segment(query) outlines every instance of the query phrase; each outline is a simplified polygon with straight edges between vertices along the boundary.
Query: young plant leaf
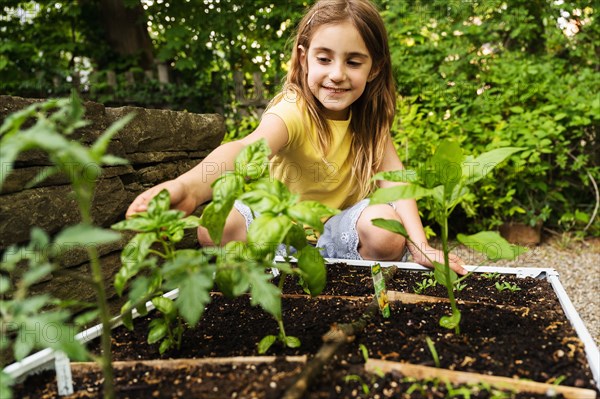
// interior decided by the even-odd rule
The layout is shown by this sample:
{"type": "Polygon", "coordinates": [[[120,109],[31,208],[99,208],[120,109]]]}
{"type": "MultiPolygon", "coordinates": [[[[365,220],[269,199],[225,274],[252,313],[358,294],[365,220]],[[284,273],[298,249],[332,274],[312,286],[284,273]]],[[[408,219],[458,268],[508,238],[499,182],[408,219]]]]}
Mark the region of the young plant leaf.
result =
{"type": "Polygon", "coordinates": [[[156,222],[148,216],[147,212],[141,212],[133,215],[128,219],[126,219],[112,225],[111,228],[112,229],[120,231],[127,230],[138,232],[147,232],[152,231],[156,229],[156,222]]]}
{"type": "Polygon", "coordinates": [[[291,218],[301,224],[309,226],[320,232],[324,230],[322,219],[339,213],[339,210],[328,207],[316,201],[302,201],[288,208],[286,212],[291,218]]]}
{"type": "Polygon", "coordinates": [[[124,127],[135,117],[135,113],[131,113],[118,120],[112,123],[107,129],[94,143],[91,148],[91,153],[98,159],[104,156],[113,137],[119,131],[124,127]]]}
{"type": "Polygon", "coordinates": [[[292,195],[288,188],[280,181],[271,179],[267,177],[259,179],[253,182],[246,188],[247,192],[239,197],[240,200],[245,203],[254,211],[260,213],[268,212],[274,214],[278,214],[284,211],[289,206],[297,201],[298,195],[292,195]],[[266,197],[261,200],[260,196],[266,197]]]}
{"type": "Polygon", "coordinates": [[[505,147],[492,150],[484,153],[473,159],[473,157],[467,157],[462,165],[462,173],[466,178],[466,185],[469,185],[481,179],[488,174],[498,165],[511,155],[517,152],[523,151],[526,148],[514,147],[505,147]]]}
{"type": "Polygon", "coordinates": [[[424,197],[431,196],[433,193],[432,189],[427,188],[414,184],[409,184],[407,185],[401,185],[377,189],[370,198],[370,204],[383,204],[392,202],[401,199],[408,199],[412,198],[416,199],[424,197]]]}
{"type": "Polygon", "coordinates": [[[163,296],[157,296],[159,297],[152,298],[151,302],[156,308],[158,310],[162,313],[166,315],[169,315],[174,313],[175,309],[175,305],[173,301],[173,300],[163,296]]]}
{"type": "Polygon", "coordinates": [[[290,348],[297,348],[301,346],[301,342],[299,338],[292,336],[286,336],[285,339],[285,345],[290,348]]]}
{"type": "Polygon", "coordinates": [[[405,237],[409,237],[409,236],[405,228],[401,222],[396,220],[390,219],[376,218],[371,220],[374,226],[382,228],[391,232],[399,234],[405,237]]]}
{"type": "Polygon", "coordinates": [[[0,275],[0,295],[2,295],[6,293],[11,287],[11,282],[9,278],[3,275],[0,275]]]}
{"type": "Polygon", "coordinates": [[[440,284],[446,286],[444,287],[449,287],[453,286],[458,277],[457,273],[450,269],[449,268],[449,272],[450,280],[448,281],[446,273],[446,267],[444,264],[434,261],[434,276],[436,281],[440,284]]]}
{"type": "Polygon", "coordinates": [[[254,306],[258,304],[266,311],[272,315],[273,315],[276,320],[281,320],[281,293],[278,287],[271,283],[270,280],[272,276],[264,273],[262,270],[252,268],[248,275],[251,285],[251,304],[254,306]]]}
{"type": "Polygon", "coordinates": [[[240,176],[243,176],[245,180],[255,180],[263,176],[268,169],[268,156],[270,155],[271,151],[265,139],[261,139],[244,148],[237,157],[235,163],[235,173],[240,176]]]}
{"type": "Polygon", "coordinates": [[[263,190],[253,190],[243,194],[238,199],[249,207],[256,213],[261,213],[270,212],[276,214],[280,212],[283,208],[279,197],[268,192],[263,190]]]}
{"type": "Polygon", "coordinates": [[[297,250],[301,250],[308,245],[308,243],[305,230],[301,226],[297,224],[293,224],[285,237],[284,242],[297,250]]]}
{"type": "Polygon", "coordinates": [[[170,209],[170,195],[167,189],[163,189],[148,203],[147,213],[150,218],[155,219],[159,217],[162,213],[170,209]]]}
{"type": "Polygon", "coordinates": [[[34,103],[24,109],[14,112],[7,116],[0,127],[0,136],[4,136],[7,137],[17,133],[23,124],[30,118],[43,113],[39,111],[44,111],[65,106],[70,101],[67,99],[50,99],[42,103],[34,103]]]}
{"type": "Polygon", "coordinates": [[[359,350],[365,363],[369,360],[369,352],[367,347],[363,344],[359,344],[359,350]]]}
{"type": "Polygon", "coordinates": [[[109,166],[126,165],[130,163],[127,159],[112,155],[105,155],[101,157],[100,162],[103,165],[109,166]]]}
{"type": "Polygon", "coordinates": [[[200,218],[196,216],[192,215],[190,215],[180,220],[182,230],[183,229],[187,229],[196,228],[200,226],[200,218]]]}
{"type": "Polygon", "coordinates": [[[232,299],[241,295],[249,290],[250,283],[245,275],[240,270],[235,267],[235,264],[225,264],[218,268],[215,275],[215,281],[218,287],[228,299],[232,299]]]}
{"type": "Polygon", "coordinates": [[[232,199],[221,203],[214,201],[209,203],[205,208],[200,218],[200,224],[208,229],[209,235],[215,244],[220,245],[226,220],[234,204],[234,200],[232,199]]]}
{"type": "Polygon", "coordinates": [[[242,194],[244,185],[244,181],[242,177],[231,172],[227,172],[219,177],[212,185],[213,194],[212,197],[212,201],[220,204],[224,204],[233,200],[242,194]]]}
{"type": "Polygon", "coordinates": [[[54,266],[49,263],[45,263],[38,265],[29,269],[23,274],[22,278],[22,282],[27,288],[38,282],[42,279],[48,275],[54,270],[54,266]]]}
{"type": "Polygon", "coordinates": [[[373,176],[372,180],[383,180],[387,181],[396,182],[413,183],[417,181],[418,176],[416,171],[412,170],[397,170],[395,171],[390,171],[380,172],[373,176]]]}
{"type": "MultiPolygon", "coordinates": [[[[25,333],[22,329],[19,333],[17,338],[14,343],[14,350],[13,348],[15,359],[18,361],[22,360],[25,357],[34,349],[36,340],[35,333],[25,333]]],[[[35,329],[31,331],[36,331],[35,329]]]]}
{"type": "Polygon", "coordinates": [[[268,335],[264,337],[263,337],[259,343],[258,344],[258,353],[261,354],[265,354],[276,341],[277,340],[277,336],[273,335],[268,335]]]}
{"type": "Polygon", "coordinates": [[[121,254],[121,261],[122,265],[115,277],[114,287],[119,295],[122,295],[124,289],[127,283],[132,277],[136,276],[139,271],[146,267],[154,265],[156,261],[151,259],[146,259],[152,244],[157,241],[156,233],[140,233],[135,236],[127,245],[123,250],[121,254]]]}
{"type": "Polygon", "coordinates": [[[262,257],[273,250],[278,244],[283,242],[285,237],[293,224],[289,217],[285,215],[274,216],[269,214],[260,214],[251,224],[248,230],[247,237],[248,243],[252,250],[258,257],[262,257]]]}
{"type": "Polygon", "coordinates": [[[311,296],[316,296],[320,294],[325,287],[326,283],[326,272],[325,261],[317,248],[310,246],[306,246],[298,252],[297,256],[299,269],[303,272],[302,276],[306,287],[308,290],[311,296]]]}
{"type": "Polygon", "coordinates": [[[174,345],[174,343],[172,339],[170,338],[165,338],[161,343],[159,347],[159,353],[162,354],[164,353],[174,345]]]}
{"type": "Polygon", "coordinates": [[[191,274],[179,282],[180,286],[180,291],[176,303],[179,312],[186,322],[191,326],[196,326],[201,317],[207,304],[209,304],[211,299],[209,293],[213,285],[213,281],[212,276],[214,271],[214,267],[210,268],[206,267],[195,273],[191,274]]]}
{"type": "Polygon", "coordinates": [[[149,344],[153,344],[159,341],[167,335],[168,330],[168,326],[165,321],[166,320],[160,319],[153,319],[149,326],[151,328],[149,329],[147,341],[149,344]]]}
{"type": "Polygon", "coordinates": [[[55,166],[50,166],[44,168],[37,173],[36,176],[25,185],[25,188],[28,189],[32,188],[54,175],[60,173],[60,169],[55,166]]]}
{"type": "Polygon", "coordinates": [[[82,224],[78,224],[64,229],[55,237],[52,253],[56,256],[67,250],[79,247],[84,247],[97,246],[114,242],[119,240],[121,236],[119,233],[105,229],[90,225],[82,224]]]}
{"type": "Polygon", "coordinates": [[[494,261],[502,259],[510,260],[514,259],[518,256],[527,251],[527,248],[511,244],[502,237],[498,232],[485,231],[470,235],[458,234],[457,237],[458,241],[470,248],[486,255],[489,260],[494,261]]]}
{"type": "Polygon", "coordinates": [[[440,326],[449,329],[454,329],[459,326],[461,318],[461,314],[460,311],[456,310],[455,312],[454,310],[451,316],[445,316],[441,317],[440,322],[439,321],[440,326]]]}
{"type": "Polygon", "coordinates": [[[456,142],[448,140],[443,140],[440,144],[428,164],[432,169],[429,170],[423,169],[426,174],[425,176],[421,175],[421,181],[425,182],[425,186],[431,188],[439,185],[443,185],[447,193],[452,192],[453,188],[462,180],[462,169],[463,153],[461,148],[456,142]]]}
{"type": "Polygon", "coordinates": [[[132,309],[129,309],[130,304],[128,303],[124,304],[122,308],[121,309],[121,321],[126,328],[132,332],[134,328],[133,324],[132,309]]]}

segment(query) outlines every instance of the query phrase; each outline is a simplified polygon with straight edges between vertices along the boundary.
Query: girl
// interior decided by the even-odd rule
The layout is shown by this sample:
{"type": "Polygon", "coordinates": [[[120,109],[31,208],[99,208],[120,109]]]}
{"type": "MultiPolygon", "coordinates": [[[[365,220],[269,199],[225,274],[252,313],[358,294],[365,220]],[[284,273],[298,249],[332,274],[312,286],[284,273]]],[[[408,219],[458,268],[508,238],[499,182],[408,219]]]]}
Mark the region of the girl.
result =
{"type": "MultiPolygon", "coordinates": [[[[402,222],[411,238],[421,249],[407,245],[415,262],[431,267],[431,263],[421,251],[434,261],[443,262],[442,252],[430,247],[426,239],[415,200],[400,200],[390,204],[370,205],[366,198],[373,190],[371,179],[376,172],[403,168],[393,145],[390,132],[395,110],[395,92],[386,30],[378,11],[369,0],[318,0],[300,22],[292,53],[291,64],[284,89],[273,99],[256,130],[243,139],[221,145],[210,154],[196,167],[174,180],[160,184],[139,195],[130,205],[126,216],[146,210],[149,200],[165,187],[170,192],[172,205],[188,213],[211,198],[211,184],[220,174],[205,175],[206,165],[217,166],[221,173],[234,167],[234,160],[242,148],[261,138],[265,138],[272,152],[271,175],[284,183],[303,200],[315,200],[344,211],[328,220],[317,244],[326,258],[369,259],[386,261],[401,260],[405,254],[406,240],[401,236],[373,226],[371,220],[375,218],[395,219],[402,222]]],[[[226,222],[222,243],[235,240],[244,241],[252,215],[248,208],[237,202],[226,222]]],[[[466,274],[462,260],[455,255],[450,255],[450,267],[460,274],[466,274]]],[[[201,245],[214,245],[205,229],[200,227],[197,234],[201,245]]],[[[380,186],[385,187],[396,183],[381,181],[380,186]]]]}

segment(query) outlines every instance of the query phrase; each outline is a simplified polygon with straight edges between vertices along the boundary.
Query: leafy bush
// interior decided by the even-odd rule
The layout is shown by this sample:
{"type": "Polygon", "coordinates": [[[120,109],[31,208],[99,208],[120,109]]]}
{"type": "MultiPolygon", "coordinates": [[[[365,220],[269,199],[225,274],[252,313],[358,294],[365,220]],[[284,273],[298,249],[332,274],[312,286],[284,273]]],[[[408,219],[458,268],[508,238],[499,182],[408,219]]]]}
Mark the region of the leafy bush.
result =
{"type": "MultiPolygon", "coordinates": [[[[592,23],[595,11],[584,4],[568,4],[572,15],[579,14],[580,33],[569,38],[556,25],[557,17],[566,12],[555,5],[515,1],[508,6],[500,2],[470,3],[411,2],[388,2],[383,14],[390,29],[391,50],[399,91],[398,120],[393,131],[398,150],[408,167],[424,162],[442,139],[451,138],[460,143],[465,152],[475,155],[504,146],[524,147],[525,151],[511,157],[506,167],[478,183],[478,187],[462,204],[464,214],[472,223],[471,229],[494,228],[506,221],[521,221],[533,225],[540,222],[559,230],[587,230],[588,234],[600,235],[600,221],[593,219],[597,205],[595,182],[600,180],[597,133],[600,120],[600,100],[597,96],[600,76],[586,58],[593,55],[593,43],[588,36],[598,29],[592,23]],[[543,24],[536,19],[536,13],[543,13],[546,19],[543,24]]],[[[431,210],[426,203],[423,211],[429,216],[431,210]]]]}

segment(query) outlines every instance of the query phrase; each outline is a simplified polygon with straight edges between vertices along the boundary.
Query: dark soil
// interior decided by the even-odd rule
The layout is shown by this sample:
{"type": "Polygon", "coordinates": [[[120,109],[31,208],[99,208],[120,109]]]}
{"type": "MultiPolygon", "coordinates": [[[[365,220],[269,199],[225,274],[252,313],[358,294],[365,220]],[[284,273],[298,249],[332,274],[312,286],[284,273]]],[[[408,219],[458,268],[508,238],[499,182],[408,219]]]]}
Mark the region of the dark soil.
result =
{"type": "MultiPolygon", "coordinates": [[[[368,399],[377,398],[428,399],[463,398],[478,399],[507,398],[516,399],[547,399],[552,396],[544,394],[535,394],[527,392],[513,392],[487,387],[483,384],[475,385],[457,385],[449,387],[444,383],[435,379],[429,379],[425,381],[417,381],[398,372],[393,372],[382,374],[373,374],[365,372],[361,364],[353,364],[339,358],[331,364],[324,368],[321,378],[310,386],[305,399],[324,399],[335,398],[339,399],[352,398],[368,399]],[[469,396],[464,396],[465,392],[460,390],[465,389],[469,396]],[[453,396],[449,389],[453,389],[453,396]]],[[[559,399],[564,397],[560,394],[553,397],[559,399]]]]}
{"type": "MultiPolygon", "coordinates": [[[[152,317],[145,317],[134,321],[135,330],[131,331],[121,328],[113,333],[113,352],[114,360],[133,360],[167,358],[187,358],[249,356],[258,355],[257,344],[266,335],[277,335],[278,329],[276,321],[259,307],[251,306],[248,296],[230,300],[220,295],[213,295],[212,301],[208,306],[197,328],[185,330],[181,348],[168,351],[161,356],[158,352],[158,346],[147,344],[147,327],[152,317]]],[[[300,298],[283,298],[282,303],[285,330],[287,335],[298,337],[301,341],[301,348],[287,348],[277,342],[269,351],[267,355],[296,355],[316,353],[322,344],[322,337],[335,322],[345,323],[358,319],[366,307],[367,301],[349,301],[338,299],[300,298]]],[[[89,349],[97,351],[99,343],[95,342],[89,349]]]]}
{"type": "MultiPolygon", "coordinates": [[[[131,368],[115,370],[115,390],[117,398],[215,398],[256,398],[275,399],[280,397],[295,376],[301,369],[303,363],[292,363],[281,360],[274,363],[223,365],[184,366],[171,369],[158,369],[139,364],[131,368]]],[[[15,391],[15,398],[30,399],[47,399],[56,397],[56,384],[50,371],[30,378],[27,385],[33,389],[15,391]]],[[[65,398],[93,398],[102,397],[102,377],[100,372],[88,372],[74,376],[74,394],[65,398]]]]}
{"type": "Polygon", "coordinates": [[[370,323],[355,343],[366,345],[370,357],[394,361],[406,361],[410,358],[410,363],[431,366],[435,366],[432,354],[426,343],[426,336],[433,340],[442,368],[526,379],[551,384],[564,377],[563,385],[594,389],[593,378],[587,364],[583,345],[565,317],[558,313],[526,311],[515,312],[514,309],[482,305],[459,305],[463,320],[459,334],[441,328],[438,323],[441,316],[450,314],[450,306],[445,304],[396,304],[392,308],[393,315],[388,319],[378,318],[370,323]]]}
{"type": "MultiPolygon", "coordinates": [[[[183,367],[172,369],[157,369],[138,364],[131,368],[115,370],[115,396],[120,399],[157,398],[248,399],[280,399],[300,371],[303,364],[279,360],[273,363],[265,363],[249,365],[203,365],[199,367],[183,367]]],[[[308,399],[385,398],[424,399],[448,398],[448,385],[431,379],[419,384],[399,373],[387,373],[381,376],[365,372],[362,366],[339,361],[325,368],[321,378],[312,384],[304,397],[308,399]]],[[[28,378],[28,390],[18,389],[14,397],[24,399],[49,399],[57,397],[55,384],[52,373],[47,372],[28,378]]],[[[102,375],[98,372],[88,372],[74,377],[74,393],[64,399],[97,398],[102,397],[102,375]]],[[[498,396],[500,391],[488,389],[482,386],[477,387],[458,385],[453,389],[468,388],[469,398],[476,399],[501,398],[522,399],[549,399],[548,395],[505,392],[505,396],[498,396]]],[[[553,398],[562,399],[562,394],[553,398]]]]}
{"type": "MultiPolygon", "coordinates": [[[[368,349],[369,357],[433,366],[433,358],[424,337],[432,338],[443,368],[518,378],[550,383],[563,378],[562,385],[595,389],[582,344],[566,319],[548,282],[543,280],[505,276],[493,281],[474,274],[466,280],[467,287],[457,294],[459,299],[486,303],[459,305],[462,312],[461,333],[456,334],[439,326],[440,317],[449,313],[449,304],[410,304],[392,303],[392,318],[384,319],[378,314],[347,348],[348,354],[338,355],[338,363],[327,367],[323,376],[313,384],[307,398],[365,398],[384,397],[409,398],[443,398],[447,394],[445,386],[437,386],[434,381],[426,381],[425,396],[412,382],[392,373],[379,377],[367,374],[362,367],[363,359],[358,347],[361,343],[368,349]],[[494,287],[495,281],[507,281],[518,285],[522,290],[514,292],[499,291],[494,287]],[[348,375],[354,375],[349,382],[345,380],[348,375]]],[[[113,335],[114,360],[221,357],[257,355],[257,344],[265,335],[278,333],[277,323],[260,308],[252,307],[248,296],[232,300],[215,293],[198,326],[185,332],[182,348],[159,355],[158,346],[146,344],[148,317],[135,320],[135,331],[118,328],[113,335]]],[[[167,370],[153,371],[140,366],[126,374],[117,373],[117,391],[120,398],[139,397],[278,398],[298,372],[298,365],[279,361],[275,363],[238,366],[203,366],[198,369],[167,370]]],[[[282,304],[286,333],[301,340],[303,346],[294,349],[275,344],[267,354],[277,356],[306,354],[311,358],[322,346],[322,337],[334,323],[347,323],[357,320],[364,311],[373,293],[370,268],[331,264],[328,269],[328,283],[323,295],[363,296],[359,301],[337,298],[283,297],[282,304]]],[[[417,283],[428,277],[421,271],[397,271],[388,284],[388,290],[412,292],[417,283]]],[[[90,375],[83,377],[74,377],[78,388],[91,398],[99,395],[99,382],[92,382],[96,376],[90,375]]],[[[437,286],[424,291],[426,295],[445,296],[445,288],[437,286]]],[[[52,384],[46,380],[30,379],[26,384],[29,388],[52,384]]],[[[285,292],[303,293],[291,280],[285,284],[285,292]]],[[[14,397],[44,397],[37,390],[34,394],[19,390],[14,397]]],[[[488,391],[471,392],[471,398],[492,398],[488,391]]],[[[514,398],[542,398],[546,396],[523,394],[514,398]]]]}
{"type": "MultiPolygon", "coordinates": [[[[486,278],[480,273],[473,273],[462,282],[466,287],[455,293],[456,298],[460,300],[500,304],[508,304],[514,306],[545,306],[548,302],[550,307],[560,306],[555,294],[549,282],[545,279],[538,279],[530,277],[523,278],[512,275],[501,275],[495,278],[486,278]],[[497,282],[501,284],[506,282],[521,289],[513,292],[509,290],[499,291],[495,286],[497,282]]],[[[362,266],[352,266],[341,263],[327,265],[327,284],[321,295],[356,296],[372,296],[374,291],[370,268],[362,266]]],[[[386,289],[401,292],[415,293],[419,283],[426,279],[431,279],[430,272],[426,271],[396,269],[386,285],[386,289]]],[[[438,284],[423,290],[422,295],[442,297],[447,297],[447,288],[438,284]]],[[[289,277],[284,284],[284,293],[303,293],[302,288],[289,277]]]]}

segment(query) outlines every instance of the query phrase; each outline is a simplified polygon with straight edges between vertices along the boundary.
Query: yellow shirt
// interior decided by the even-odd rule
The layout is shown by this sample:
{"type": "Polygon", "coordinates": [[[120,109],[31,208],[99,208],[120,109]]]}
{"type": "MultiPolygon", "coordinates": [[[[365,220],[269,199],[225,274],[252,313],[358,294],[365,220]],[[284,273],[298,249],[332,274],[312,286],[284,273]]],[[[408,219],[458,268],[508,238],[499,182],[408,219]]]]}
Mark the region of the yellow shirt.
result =
{"type": "Polygon", "coordinates": [[[357,184],[351,173],[352,169],[351,149],[352,135],[349,127],[351,119],[343,121],[329,120],[332,132],[332,142],[328,153],[323,157],[318,147],[317,133],[308,116],[294,99],[284,97],[281,101],[267,110],[264,114],[274,114],[280,117],[286,125],[289,137],[287,144],[271,159],[271,176],[281,181],[289,188],[291,192],[300,195],[301,200],[316,200],[332,208],[344,209],[355,204],[359,199],[352,192],[357,184]]]}

